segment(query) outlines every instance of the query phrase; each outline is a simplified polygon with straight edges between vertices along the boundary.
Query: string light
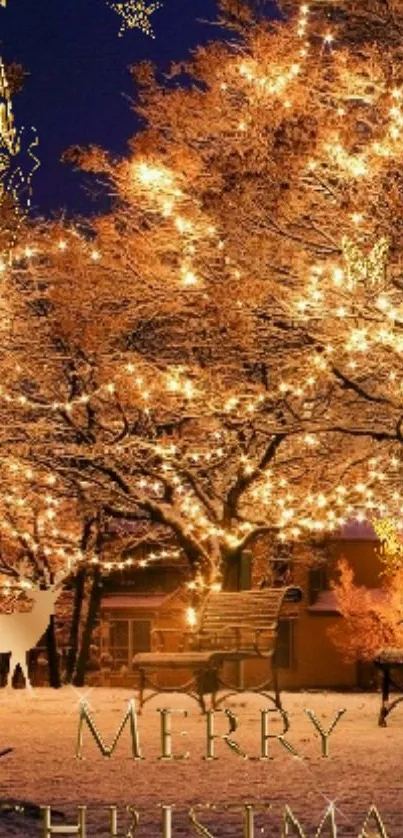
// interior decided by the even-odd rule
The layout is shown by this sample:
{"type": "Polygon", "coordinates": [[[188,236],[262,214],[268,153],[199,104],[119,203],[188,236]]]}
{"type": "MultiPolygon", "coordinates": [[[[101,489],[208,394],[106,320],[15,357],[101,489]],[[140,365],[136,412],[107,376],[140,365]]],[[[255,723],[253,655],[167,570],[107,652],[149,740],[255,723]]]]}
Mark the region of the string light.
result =
{"type": "Polygon", "coordinates": [[[120,560],[100,560],[98,557],[91,560],[95,563],[99,564],[103,570],[108,573],[118,570],[122,571],[137,567],[143,569],[154,563],[173,561],[184,559],[184,555],[181,550],[169,549],[159,549],[161,550],[150,551],[145,557],[137,559],[131,558],[120,560]]]}

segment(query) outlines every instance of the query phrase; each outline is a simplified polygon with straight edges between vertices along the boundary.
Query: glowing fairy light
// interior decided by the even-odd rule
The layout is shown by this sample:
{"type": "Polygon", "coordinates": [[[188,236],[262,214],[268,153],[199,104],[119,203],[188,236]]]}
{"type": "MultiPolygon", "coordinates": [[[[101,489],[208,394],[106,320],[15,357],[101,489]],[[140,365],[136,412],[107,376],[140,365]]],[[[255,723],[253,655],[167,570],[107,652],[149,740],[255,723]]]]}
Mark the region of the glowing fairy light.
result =
{"type": "Polygon", "coordinates": [[[196,274],[191,270],[187,268],[183,268],[181,272],[182,274],[182,279],[183,285],[188,286],[193,286],[197,284],[198,280],[196,274]]]}
{"type": "Polygon", "coordinates": [[[172,190],[174,182],[171,173],[162,167],[146,162],[148,161],[143,161],[135,165],[134,172],[135,176],[140,183],[146,187],[154,188],[160,190],[172,190]]]}

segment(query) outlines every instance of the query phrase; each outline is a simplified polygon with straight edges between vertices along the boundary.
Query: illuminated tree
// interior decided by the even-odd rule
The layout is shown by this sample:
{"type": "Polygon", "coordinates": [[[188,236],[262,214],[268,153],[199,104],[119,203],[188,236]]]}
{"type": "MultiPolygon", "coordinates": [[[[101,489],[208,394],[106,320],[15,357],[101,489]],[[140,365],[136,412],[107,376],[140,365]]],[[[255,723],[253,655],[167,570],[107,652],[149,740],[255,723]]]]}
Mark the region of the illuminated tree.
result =
{"type": "MultiPolygon", "coordinates": [[[[157,336],[158,349],[149,343],[149,335],[130,325],[130,315],[124,307],[120,325],[128,324],[119,336],[116,332],[116,314],[120,303],[116,287],[117,271],[112,273],[105,256],[95,268],[91,258],[85,263],[72,244],[66,253],[67,266],[58,261],[57,273],[48,281],[39,277],[40,268],[46,277],[49,268],[47,256],[34,266],[37,297],[29,292],[27,305],[19,320],[13,366],[9,362],[9,347],[3,392],[4,427],[14,426],[13,444],[23,453],[27,437],[26,458],[44,467],[79,500],[84,520],[96,517],[98,534],[106,535],[110,521],[136,522],[141,542],[148,538],[147,525],[169,543],[168,531],[194,567],[211,583],[217,583],[222,568],[238,562],[241,554],[261,532],[275,533],[283,539],[301,536],[304,528],[315,533],[340,523],[341,513],[328,508],[324,488],[334,489],[341,467],[326,439],[321,447],[321,458],[306,433],[301,448],[300,430],[290,427],[283,412],[283,395],[272,393],[264,371],[247,366],[227,365],[217,338],[217,359],[206,365],[179,363],[186,349],[186,312],[180,312],[177,289],[173,293],[183,325],[182,336],[178,328],[178,345],[173,347],[176,363],[170,362],[165,333],[157,336]],[[89,302],[79,311],[79,303],[71,294],[71,278],[80,271],[80,303],[89,291],[89,302]],[[111,278],[115,287],[113,303],[101,317],[111,278]],[[33,328],[39,312],[45,310],[42,328],[33,328]],[[27,326],[25,343],[22,323],[27,326]],[[132,347],[134,339],[144,343],[132,347]]],[[[212,352],[213,309],[205,347],[212,352]]],[[[165,329],[175,330],[175,318],[169,315],[168,299],[165,329]]],[[[127,541],[135,547],[137,537],[128,529],[127,541]]],[[[36,258],[33,246],[25,261],[36,258]]],[[[129,292],[125,283],[121,292],[127,300],[129,292]]],[[[143,294],[137,283],[132,296],[143,294]]]]}
{"type": "MultiPolygon", "coordinates": [[[[63,444],[57,468],[80,476],[95,508],[124,520],[145,517],[170,529],[193,563],[209,568],[236,557],[262,529],[281,531],[284,540],[335,525],[350,512],[339,481],[347,469],[354,477],[351,502],[358,501],[357,475],[369,477],[361,460],[374,456],[374,443],[390,442],[381,411],[390,413],[390,405],[361,393],[346,366],[364,357],[357,318],[367,319],[376,302],[372,286],[386,281],[387,243],[401,223],[398,194],[392,202],[390,184],[399,177],[396,149],[399,117],[398,88],[387,90],[387,50],[380,59],[370,44],[367,56],[350,52],[329,28],[319,5],[311,14],[304,5],[289,21],[274,26],[242,22],[243,47],[217,44],[198,51],[192,64],[184,68],[195,84],[162,90],[153,82],[149,66],[139,70],[145,86],[139,109],[150,125],[134,142],[131,157],[115,165],[97,150],[83,160],[87,170],[103,171],[117,194],[113,213],[96,223],[96,248],[53,242],[60,255],[50,270],[49,256],[34,258],[27,270],[41,286],[52,310],[52,334],[61,346],[50,376],[64,387],[62,399],[55,395],[52,422],[63,444]],[[370,246],[372,258],[359,254],[370,246]]],[[[381,344],[364,371],[375,387],[384,381],[381,344]]],[[[44,378],[42,400],[49,407],[48,383],[44,378]]],[[[380,480],[377,468],[368,481],[380,480]]]]}
{"type": "Polygon", "coordinates": [[[347,661],[373,661],[379,651],[389,648],[401,648],[403,640],[403,543],[401,535],[401,526],[393,519],[374,520],[373,525],[380,542],[377,553],[381,561],[380,586],[374,590],[355,584],[353,569],[345,559],[340,560],[337,567],[338,575],[331,585],[335,594],[338,609],[345,619],[329,629],[329,635],[347,661]]]}
{"type": "Polygon", "coordinates": [[[388,648],[400,648],[403,641],[403,576],[401,570],[387,576],[384,580],[382,589],[372,590],[355,584],[353,571],[345,561],[340,561],[339,566],[339,580],[334,587],[338,609],[345,619],[329,629],[331,639],[347,661],[353,662],[357,660],[371,662],[381,650],[388,648]]]}
{"type": "MultiPolygon", "coordinates": [[[[182,434],[175,433],[173,417],[168,421],[179,456],[171,455],[167,468],[183,469],[190,439],[199,441],[191,465],[192,476],[208,493],[201,503],[187,481],[183,494],[203,511],[199,526],[214,517],[205,502],[210,496],[219,500],[219,554],[226,536],[238,547],[254,537],[257,524],[278,530],[285,539],[335,524],[355,511],[384,514],[399,507],[399,492],[389,486],[398,477],[401,424],[399,324],[402,196],[400,183],[401,79],[394,31],[403,11],[398,4],[368,4],[364,16],[358,4],[333,4],[330,21],[328,4],[301,5],[285,22],[254,26],[245,6],[240,26],[244,46],[216,44],[198,51],[193,63],[174,69],[166,91],[153,82],[151,67],[142,65],[135,74],[144,85],[138,109],[150,126],[133,143],[131,158],[115,165],[96,150],[83,161],[88,170],[103,171],[118,195],[114,213],[97,226],[106,271],[119,276],[128,295],[136,286],[139,309],[128,338],[129,347],[167,373],[179,368],[200,388],[201,398],[183,434],[183,406],[178,406],[182,434]],[[204,464],[215,448],[204,432],[207,426],[227,440],[216,469],[204,464]],[[252,532],[242,539],[231,502],[235,497],[252,532]],[[272,473],[263,514],[254,519],[269,462],[272,473]],[[174,83],[181,73],[194,81],[193,86],[174,83]],[[283,492],[275,476],[296,486],[283,492]],[[377,40],[380,21],[385,28],[381,48],[377,40]],[[272,442],[266,459],[259,442],[272,442]],[[243,474],[234,490],[235,475],[241,464],[243,474]],[[359,40],[360,49],[351,49],[351,42],[359,40]]],[[[165,390],[156,382],[156,388],[142,387],[154,399],[165,390]]],[[[168,387],[181,393],[177,371],[168,387]]],[[[149,466],[152,480],[165,458],[149,466]]],[[[144,380],[154,379],[153,369],[145,365],[144,380]]],[[[141,450],[134,459],[145,465],[141,450]]]]}

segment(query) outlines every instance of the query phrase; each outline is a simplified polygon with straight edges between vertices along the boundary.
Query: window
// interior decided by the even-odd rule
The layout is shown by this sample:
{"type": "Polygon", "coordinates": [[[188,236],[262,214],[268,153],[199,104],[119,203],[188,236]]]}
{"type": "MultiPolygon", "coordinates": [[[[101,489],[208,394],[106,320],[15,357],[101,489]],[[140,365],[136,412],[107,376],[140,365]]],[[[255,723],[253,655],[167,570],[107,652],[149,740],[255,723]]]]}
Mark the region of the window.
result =
{"type": "Polygon", "coordinates": [[[151,647],[151,622],[146,620],[131,620],[132,645],[131,652],[132,652],[132,656],[137,653],[150,651],[151,647]]]}
{"type": "Polygon", "coordinates": [[[278,668],[288,669],[292,668],[293,636],[293,624],[291,620],[287,620],[279,620],[278,627],[276,661],[278,668]]]}
{"type": "Polygon", "coordinates": [[[117,620],[110,623],[110,651],[113,661],[113,669],[118,670],[123,666],[127,666],[129,661],[129,620],[117,620]]]}
{"type": "Polygon", "coordinates": [[[328,590],[328,582],[326,568],[324,565],[320,565],[309,570],[308,587],[308,593],[309,605],[315,605],[319,595],[322,591],[328,590]]]}
{"type": "Polygon", "coordinates": [[[123,665],[131,668],[132,658],[136,653],[141,652],[150,651],[151,645],[151,621],[147,620],[125,619],[119,619],[110,621],[110,644],[109,648],[113,663],[113,668],[115,671],[120,670],[123,665]]]}

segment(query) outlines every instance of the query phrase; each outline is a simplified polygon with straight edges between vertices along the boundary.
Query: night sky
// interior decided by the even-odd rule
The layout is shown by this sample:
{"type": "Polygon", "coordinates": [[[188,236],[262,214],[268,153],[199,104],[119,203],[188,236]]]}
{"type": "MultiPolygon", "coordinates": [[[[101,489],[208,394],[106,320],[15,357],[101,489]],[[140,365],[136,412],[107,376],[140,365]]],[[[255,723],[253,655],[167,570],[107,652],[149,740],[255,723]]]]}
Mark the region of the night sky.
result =
{"type": "Polygon", "coordinates": [[[212,21],[216,19],[215,0],[164,0],[164,6],[152,15],[155,41],[138,30],[127,30],[122,37],[117,37],[121,19],[103,0],[7,0],[6,9],[0,8],[0,53],[6,65],[14,61],[21,63],[29,74],[23,91],[12,99],[16,126],[36,126],[40,142],[38,154],[42,163],[34,178],[33,206],[36,213],[50,215],[62,208],[70,215],[76,212],[85,213],[102,209],[102,201],[95,201],[88,193],[88,177],[75,172],[69,165],[59,162],[62,152],[71,145],[98,144],[118,156],[125,153],[127,141],[139,127],[128,98],[133,96],[135,88],[127,67],[137,61],[148,59],[155,61],[162,71],[173,60],[184,58],[197,43],[205,43],[220,34],[218,28],[201,22],[201,18],[212,21]]]}

